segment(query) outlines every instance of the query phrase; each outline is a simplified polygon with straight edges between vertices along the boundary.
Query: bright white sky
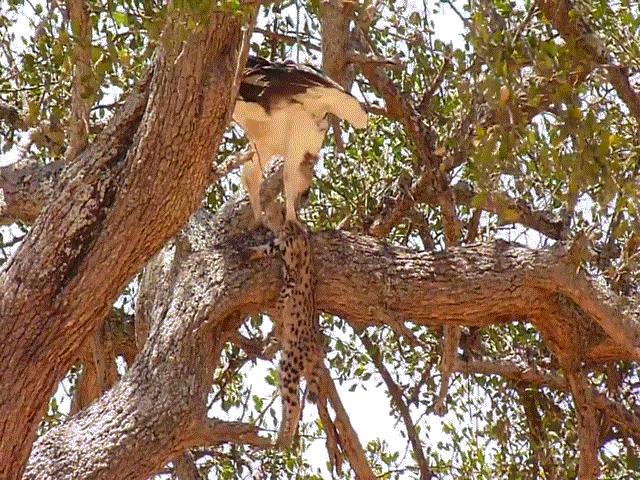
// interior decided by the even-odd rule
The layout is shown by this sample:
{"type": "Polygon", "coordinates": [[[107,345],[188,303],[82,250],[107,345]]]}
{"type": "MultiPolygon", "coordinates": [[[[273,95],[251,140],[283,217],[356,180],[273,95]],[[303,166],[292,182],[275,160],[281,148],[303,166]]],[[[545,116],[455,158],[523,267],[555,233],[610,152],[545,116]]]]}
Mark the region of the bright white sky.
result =
{"type": "MultiPolygon", "coordinates": [[[[399,435],[399,430],[404,430],[404,426],[395,422],[389,414],[389,402],[385,394],[386,390],[383,386],[375,388],[375,384],[381,382],[380,377],[374,376],[368,385],[369,391],[358,388],[353,392],[348,391],[351,382],[339,388],[342,399],[363,445],[376,438],[383,440],[389,445],[400,452],[400,457],[404,456],[406,441],[399,435]]],[[[433,15],[437,37],[458,47],[462,46],[462,23],[456,14],[446,5],[441,5],[439,13],[433,15]]],[[[272,389],[263,380],[268,365],[263,362],[256,367],[248,365],[244,368],[252,368],[253,394],[267,396],[272,389]]],[[[442,435],[442,422],[453,419],[442,419],[430,414],[421,423],[422,431],[428,430],[428,437],[432,442],[432,446],[442,435]]],[[[16,19],[14,29],[17,34],[28,39],[31,32],[31,26],[29,21],[32,11],[28,6],[26,11],[16,19]]],[[[308,459],[313,465],[324,466],[327,457],[323,441],[318,441],[307,453],[308,459]]],[[[64,393],[64,389],[60,388],[57,393],[62,412],[68,411],[69,405],[68,396],[64,393]]],[[[0,157],[0,166],[13,163],[16,159],[16,149],[0,157]]],[[[409,0],[405,2],[413,9],[423,10],[423,0],[409,0]]],[[[305,410],[305,420],[316,416],[315,407],[309,405],[305,410]]],[[[414,420],[424,412],[412,410],[414,420]]],[[[428,5],[431,10],[437,1],[429,0],[428,5]]],[[[0,15],[6,14],[5,7],[0,4],[0,15]]],[[[461,9],[462,0],[454,1],[461,9]]],[[[16,48],[21,49],[21,43],[19,37],[16,48]]],[[[224,418],[222,412],[215,412],[224,418]]]]}

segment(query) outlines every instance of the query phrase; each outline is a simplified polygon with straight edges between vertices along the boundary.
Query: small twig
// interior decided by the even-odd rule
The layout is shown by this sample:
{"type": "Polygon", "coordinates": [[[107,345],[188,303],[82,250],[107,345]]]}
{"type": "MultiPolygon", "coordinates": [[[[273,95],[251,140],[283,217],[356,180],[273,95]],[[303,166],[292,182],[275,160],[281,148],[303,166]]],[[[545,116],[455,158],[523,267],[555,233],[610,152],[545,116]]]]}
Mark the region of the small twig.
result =
{"type": "Polygon", "coordinates": [[[267,38],[285,43],[291,45],[300,44],[311,50],[318,51],[322,49],[310,41],[300,40],[298,37],[274,32],[264,29],[255,27],[252,32],[261,34],[267,38]]]}
{"type": "Polygon", "coordinates": [[[468,25],[469,21],[469,19],[465,17],[464,16],[451,0],[443,0],[443,3],[446,3],[460,19],[464,25],[468,25]]]}
{"type": "Polygon", "coordinates": [[[395,58],[389,58],[381,57],[376,55],[366,54],[354,52],[347,53],[347,63],[366,64],[373,64],[377,66],[391,68],[391,69],[400,70],[405,67],[399,59],[395,58]]]}
{"type": "Polygon", "coordinates": [[[21,242],[26,238],[26,233],[25,235],[17,236],[7,241],[3,241],[1,245],[0,244],[0,248],[9,248],[21,242]]]}
{"type": "Polygon", "coordinates": [[[517,26],[516,30],[512,39],[510,43],[511,45],[510,49],[513,49],[523,32],[526,27],[530,22],[536,12],[538,7],[535,2],[532,2],[523,21],[517,26]]]}
{"type": "Polygon", "coordinates": [[[445,74],[449,69],[451,65],[451,62],[449,58],[445,57],[443,60],[443,63],[441,67],[433,81],[428,91],[424,95],[422,99],[417,107],[417,109],[421,114],[426,115],[428,110],[429,104],[435,93],[440,87],[444,79],[445,74]]]}

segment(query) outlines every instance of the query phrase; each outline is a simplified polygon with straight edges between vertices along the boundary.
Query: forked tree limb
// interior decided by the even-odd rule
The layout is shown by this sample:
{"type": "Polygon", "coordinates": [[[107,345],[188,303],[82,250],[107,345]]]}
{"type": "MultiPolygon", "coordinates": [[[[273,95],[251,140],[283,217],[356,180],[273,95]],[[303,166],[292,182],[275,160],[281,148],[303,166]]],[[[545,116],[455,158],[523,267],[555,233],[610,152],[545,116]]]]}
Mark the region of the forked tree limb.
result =
{"type": "Polygon", "coordinates": [[[348,413],[343,405],[329,371],[323,365],[321,369],[320,380],[320,388],[330,403],[335,413],[334,425],[335,425],[341,447],[356,475],[359,480],[375,480],[377,477],[372,470],[367,460],[365,452],[361,444],[357,434],[351,423],[348,413]]]}
{"type": "Polygon", "coordinates": [[[317,404],[318,415],[321,421],[323,429],[326,435],[326,448],[331,468],[338,475],[342,476],[342,464],[344,460],[344,455],[339,443],[337,430],[335,425],[328,412],[326,396],[321,394],[317,404]]]}

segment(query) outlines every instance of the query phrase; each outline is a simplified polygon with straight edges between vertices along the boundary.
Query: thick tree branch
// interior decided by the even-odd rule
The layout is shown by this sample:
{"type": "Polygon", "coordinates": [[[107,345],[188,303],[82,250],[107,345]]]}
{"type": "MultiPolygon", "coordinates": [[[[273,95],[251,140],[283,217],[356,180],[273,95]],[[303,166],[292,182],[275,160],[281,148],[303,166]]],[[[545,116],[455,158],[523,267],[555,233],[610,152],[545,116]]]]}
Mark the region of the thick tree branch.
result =
{"type": "Polygon", "coordinates": [[[77,386],[70,410],[71,415],[86,407],[108,389],[114,385],[118,377],[116,369],[116,356],[122,355],[128,366],[132,364],[138,350],[135,343],[134,322],[133,317],[113,309],[104,324],[98,327],[96,332],[91,335],[84,348],[80,360],[83,365],[82,375],[78,379],[77,386]]]}
{"type": "MultiPolygon", "coordinates": [[[[18,221],[26,223],[33,223],[47,202],[53,198],[64,166],[62,162],[54,162],[40,167],[35,163],[29,163],[25,165],[12,165],[5,167],[0,167],[0,191],[4,200],[0,204],[0,224],[8,224],[18,221]]],[[[131,123],[139,121],[142,111],[139,107],[136,115],[129,119],[131,123]]],[[[130,134],[128,130],[118,131],[121,136],[130,134]]]]}
{"type": "MultiPolygon", "coordinates": [[[[8,224],[18,221],[29,224],[34,222],[46,204],[53,199],[65,164],[60,161],[56,161],[42,166],[29,162],[0,167],[0,190],[3,196],[3,200],[0,204],[0,224],[8,224]]],[[[251,158],[253,151],[249,148],[212,167],[209,176],[208,183],[214,183],[251,158]]],[[[131,133],[126,129],[136,127],[122,122],[122,129],[117,131],[118,135],[125,137],[131,133]]],[[[139,116],[130,118],[131,124],[136,123],[140,120],[139,116]]]]}
{"type": "Polygon", "coordinates": [[[115,362],[115,355],[112,349],[112,345],[107,341],[104,326],[102,326],[91,336],[86,343],[82,357],[80,359],[83,365],[83,370],[78,379],[78,385],[73,400],[70,411],[71,415],[83,409],[102,394],[114,385],[118,377],[115,362]]]}
{"type": "Polygon", "coordinates": [[[258,428],[254,425],[238,422],[230,422],[207,419],[204,419],[197,427],[194,431],[194,443],[205,445],[213,445],[229,442],[239,444],[245,444],[260,448],[273,448],[273,443],[267,438],[258,436],[258,428]]]}
{"type": "MultiPolygon", "coordinates": [[[[349,49],[349,32],[350,18],[354,5],[337,0],[321,0],[320,18],[322,42],[322,62],[323,68],[331,78],[341,85],[349,92],[355,77],[355,72],[353,67],[347,60],[349,49]]],[[[338,152],[344,152],[344,148],[339,120],[332,115],[330,120],[338,152]]]]}
{"type": "Polygon", "coordinates": [[[349,91],[355,75],[353,68],[348,65],[350,15],[352,11],[352,6],[340,0],[324,0],[320,1],[321,9],[320,15],[322,42],[323,68],[331,78],[340,84],[349,91]]]}

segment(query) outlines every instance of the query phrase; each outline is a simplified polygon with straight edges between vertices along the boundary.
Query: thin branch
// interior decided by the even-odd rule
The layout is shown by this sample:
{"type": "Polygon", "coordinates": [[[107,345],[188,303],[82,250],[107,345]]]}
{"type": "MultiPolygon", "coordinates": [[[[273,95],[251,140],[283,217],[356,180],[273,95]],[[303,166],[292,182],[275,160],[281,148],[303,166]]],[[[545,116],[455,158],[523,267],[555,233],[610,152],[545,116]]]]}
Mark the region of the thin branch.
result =
{"type": "Polygon", "coordinates": [[[449,70],[451,66],[451,62],[449,58],[445,57],[441,66],[429,89],[425,93],[422,99],[418,105],[417,109],[421,114],[426,115],[428,112],[429,104],[436,92],[440,87],[444,79],[445,74],[449,70]]]}
{"type": "Polygon", "coordinates": [[[568,232],[567,224],[555,215],[543,210],[535,210],[522,199],[515,199],[503,192],[498,192],[478,194],[474,193],[470,185],[461,182],[452,187],[456,201],[461,204],[469,206],[476,206],[480,209],[494,214],[505,223],[517,223],[537,231],[555,240],[562,240],[566,239],[568,232]]]}
{"type": "Polygon", "coordinates": [[[480,208],[475,208],[470,219],[468,223],[467,230],[467,234],[465,240],[466,243],[473,243],[477,237],[481,218],[483,210],[480,208]]]}
{"type": "Polygon", "coordinates": [[[600,436],[599,421],[599,416],[596,411],[593,399],[593,393],[584,375],[571,368],[565,368],[567,378],[573,398],[578,422],[577,428],[580,454],[578,476],[578,480],[595,480],[598,476],[599,469],[598,460],[599,440],[600,436]]]}
{"type": "Polygon", "coordinates": [[[623,67],[614,64],[613,58],[604,45],[598,38],[596,33],[579,14],[574,7],[573,3],[566,0],[537,0],[537,4],[543,14],[560,33],[565,40],[571,42],[578,48],[582,49],[590,55],[595,63],[602,65],[606,65],[607,77],[609,81],[613,86],[621,99],[627,106],[640,126],[640,94],[631,86],[628,75],[623,67]]]}
{"type": "Polygon", "coordinates": [[[458,359],[458,350],[461,334],[460,326],[448,325],[444,325],[443,329],[441,345],[441,354],[440,371],[441,375],[439,392],[433,407],[434,411],[437,415],[442,416],[446,413],[446,397],[448,393],[450,378],[456,370],[458,359]]]}
{"type": "Polygon", "coordinates": [[[523,386],[516,385],[515,389],[518,393],[520,402],[523,408],[529,429],[534,467],[533,470],[536,473],[540,464],[548,479],[557,478],[557,468],[553,460],[553,456],[547,451],[548,440],[536,402],[537,392],[523,386]]]}
{"type": "MultiPolygon", "coordinates": [[[[415,203],[416,198],[420,197],[422,192],[430,188],[437,194],[438,202],[442,207],[444,216],[447,220],[445,231],[451,237],[459,237],[460,225],[455,212],[455,204],[452,192],[448,187],[449,181],[447,173],[439,168],[442,161],[441,157],[435,154],[429,142],[431,135],[428,129],[422,121],[409,96],[402,93],[381,68],[371,64],[362,64],[362,71],[376,91],[384,98],[387,110],[393,115],[398,117],[414,146],[423,171],[407,193],[399,195],[390,213],[380,217],[373,223],[369,230],[370,234],[378,238],[386,236],[415,203]]],[[[359,41],[361,48],[367,48],[368,42],[360,32],[359,41]]]]}
{"type": "Polygon", "coordinates": [[[423,213],[416,208],[413,208],[409,213],[409,217],[413,225],[417,230],[423,244],[425,251],[433,251],[436,249],[436,245],[432,235],[432,231],[427,218],[423,213]]]}
{"type": "Polygon", "coordinates": [[[369,54],[364,54],[355,52],[351,52],[347,54],[347,63],[362,64],[370,64],[397,70],[402,69],[405,67],[400,60],[393,58],[387,58],[375,55],[369,54]]]}
{"type": "Polygon", "coordinates": [[[407,405],[404,401],[402,392],[386,368],[384,364],[378,348],[372,342],[364,331],[360,336],[360,340],[370,356],[373,362],[383,379],[391,398],[392,406],[399,412],[402,419],[420,471],[420,480],[429,480],[434,477],[433,473],[430,469],[426,458],[423,451],[421,442],[412,419],[407,405]]]}
{"type": "Polygon", "coordinates": [[[67,161],[74,159],[88,144],[90,125],[90,113],[94,95],[97,88],[92,69],[91,46],[92,32],[88,8],[84,0],[66,0],[66,7],[72,30],[74,43],[71,55],[73,65],[70,120],[69,121],[69,144],[64,156],[67,161]]]}
{"type": "MultiPolygon", "coordinates": [[[[491,361],[472,360],[468,361],[460,361],[457,366],[458,371],[465,374],[497,375],[517,384],[527,384],[539,387],[545,387],[564,392],[570,393],[569,385],[565,379],[557,375],[548,372],[534,365],[523,367],[505,361],[491,361]]],[[[640,441],[640,408],[637,407],[631,410],[620,404],[607,398],[605,395],[592,393],[593,403],[597,409],[608,414],[613,421],[622,429],[626,431],[640,441]]]]}
{"type": "Polygon", "coordinates": [[[321,50],[319,46],[310,41],[301,40],[295,36],[278,33],[268,30],[260,28],[254,28],[254,33],[262,34],[264,37],[291,45],[299,44],[302,45],[310,50],[319,51],[321,50]]]}

